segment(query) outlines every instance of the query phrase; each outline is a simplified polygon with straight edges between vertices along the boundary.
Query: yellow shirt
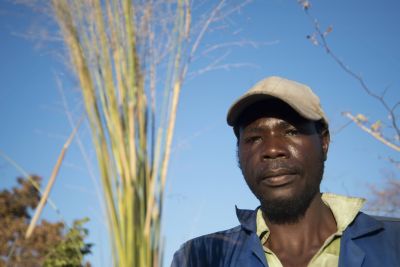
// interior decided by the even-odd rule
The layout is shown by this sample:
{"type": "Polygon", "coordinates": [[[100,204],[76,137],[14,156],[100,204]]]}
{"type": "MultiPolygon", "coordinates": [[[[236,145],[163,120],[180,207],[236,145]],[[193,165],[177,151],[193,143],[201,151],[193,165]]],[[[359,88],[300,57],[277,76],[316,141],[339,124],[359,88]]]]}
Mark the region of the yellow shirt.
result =
{"type": "MultiPolygon", "coordinates": [[[[322,199],[326,205],[330,208],[337,223],[337,232],[327,238],[322,246],[309,262],[308,267],[334,267],[338,266],[340,247],[340,240],[343,232],[351,222],[352,222],[363,205],[365,200],[361,198],[356,198],[337,195],[328,193],[323,193],[322,199]]],[[[269,237],[269,230],[263,218],[261,209],[258,209],[257,214],[257,236],[263,236],[261,239],[261,244],[265,244],[269,237]]],[[[271,250],[264,246],[263,246],[269,267],[283,267],[283,266],[279,259],[271,250]]]]}

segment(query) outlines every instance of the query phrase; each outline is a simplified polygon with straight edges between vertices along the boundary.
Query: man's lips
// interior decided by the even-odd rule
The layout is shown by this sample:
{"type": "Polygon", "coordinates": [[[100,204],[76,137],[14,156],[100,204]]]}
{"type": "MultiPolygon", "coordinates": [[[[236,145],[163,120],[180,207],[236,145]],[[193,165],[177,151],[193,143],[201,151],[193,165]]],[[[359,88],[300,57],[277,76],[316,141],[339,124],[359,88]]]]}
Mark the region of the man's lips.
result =
{"type": "Polygon", "coordinates": [[[266,184],[267,185],[272,187],[276,187],[283,186],[290,183],[296,178],[297,174],[296,172],[290,171],[286,171],[279,170],[281,171],[275,171],[269,172],[263,175],[261,181],[261,182],[266,184]]]}

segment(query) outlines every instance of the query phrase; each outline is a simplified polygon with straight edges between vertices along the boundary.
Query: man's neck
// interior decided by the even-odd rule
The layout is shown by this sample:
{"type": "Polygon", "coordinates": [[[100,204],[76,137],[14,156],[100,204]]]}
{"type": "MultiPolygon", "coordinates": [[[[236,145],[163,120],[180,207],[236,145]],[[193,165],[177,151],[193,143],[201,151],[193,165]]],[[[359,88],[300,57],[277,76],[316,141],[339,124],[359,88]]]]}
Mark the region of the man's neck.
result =
{"type": "Polygon", "coordinates": [[[337,228],[336,222],[332,213],[328,206],[325,205],[321,198],[321,194],[317,194],[313,199],[303,216],[297,222],[288,224],[275,224],[270,222],[266,216],[263,217],[269,229],[270,233],[269,237],[265,245],[274,252],[283,263],[287,259],[296,258],[300,261],[300,256],[306,264],[319,249],[327,238],[331,235],[336,232],[337,228]]]}

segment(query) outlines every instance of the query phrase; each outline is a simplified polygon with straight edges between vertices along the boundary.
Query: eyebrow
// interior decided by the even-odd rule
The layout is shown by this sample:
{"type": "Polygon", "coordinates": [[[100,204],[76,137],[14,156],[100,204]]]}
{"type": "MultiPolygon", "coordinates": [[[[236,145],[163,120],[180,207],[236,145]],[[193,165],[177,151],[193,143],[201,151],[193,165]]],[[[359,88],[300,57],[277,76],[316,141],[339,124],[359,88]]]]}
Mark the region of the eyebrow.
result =
{"type": "MultiPolygon", "coordinates": [[[[249,133],[259,133],[263,131],[265,129],[266,129],[270,128],[265,125],[261,124],[262,125],[256,125],[249,127],[242,127],[242,132],[249,133]]],[[[282,129],[289,128],[289,127],[293,127],[297,128],[297,127],[291,124],[286,121],[279,121],[275,123],[277,127],[278,127],[282,129]]]]}
{"type": "Polygon", "coordinates": [[[257,126],[252,126],[254,127],[243,129],[245,128],[242,128],[242,132],[251,133],[257,133],[262,131],[263,127],[257,126]]]}
{"type": "MultiPolygon", "coordinates": [[[[279,121],[274,123],[277,127],[282,128],[293,127],[298,128],[300,128],[286,121],[281,120],[279,121]]],[[[259,132],[266,128],[269,128],[264,125],[256,125],[258,126],[254,126],[247,128],[246,127],[246,132],[251,132],[249,133],[255,132],[259,132]]],[[[243,128],[242,128],[243,130],[245,129],[243,128]]]]}

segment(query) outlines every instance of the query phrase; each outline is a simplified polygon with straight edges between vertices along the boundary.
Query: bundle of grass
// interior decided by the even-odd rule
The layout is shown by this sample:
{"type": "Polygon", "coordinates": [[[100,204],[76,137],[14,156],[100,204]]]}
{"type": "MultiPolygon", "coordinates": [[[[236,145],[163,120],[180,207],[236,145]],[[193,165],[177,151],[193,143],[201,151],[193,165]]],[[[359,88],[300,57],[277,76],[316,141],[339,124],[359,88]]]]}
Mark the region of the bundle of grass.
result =
{"type": "Polygon", "coordinates": [[[188,58],[184,51],[189,51],[190,8],[187,0],[166,1],[94,0],[87,1],[75,0],[53,0],[52,5],[71,59],[72,66],[78,78],[100,170],[112,246],[113,266],[161,266],[162,243],[160,237],[161,211],[171,145],[179,96],[188,58]],[[163,88],[159,94],[160,83],[163,88]]]}

